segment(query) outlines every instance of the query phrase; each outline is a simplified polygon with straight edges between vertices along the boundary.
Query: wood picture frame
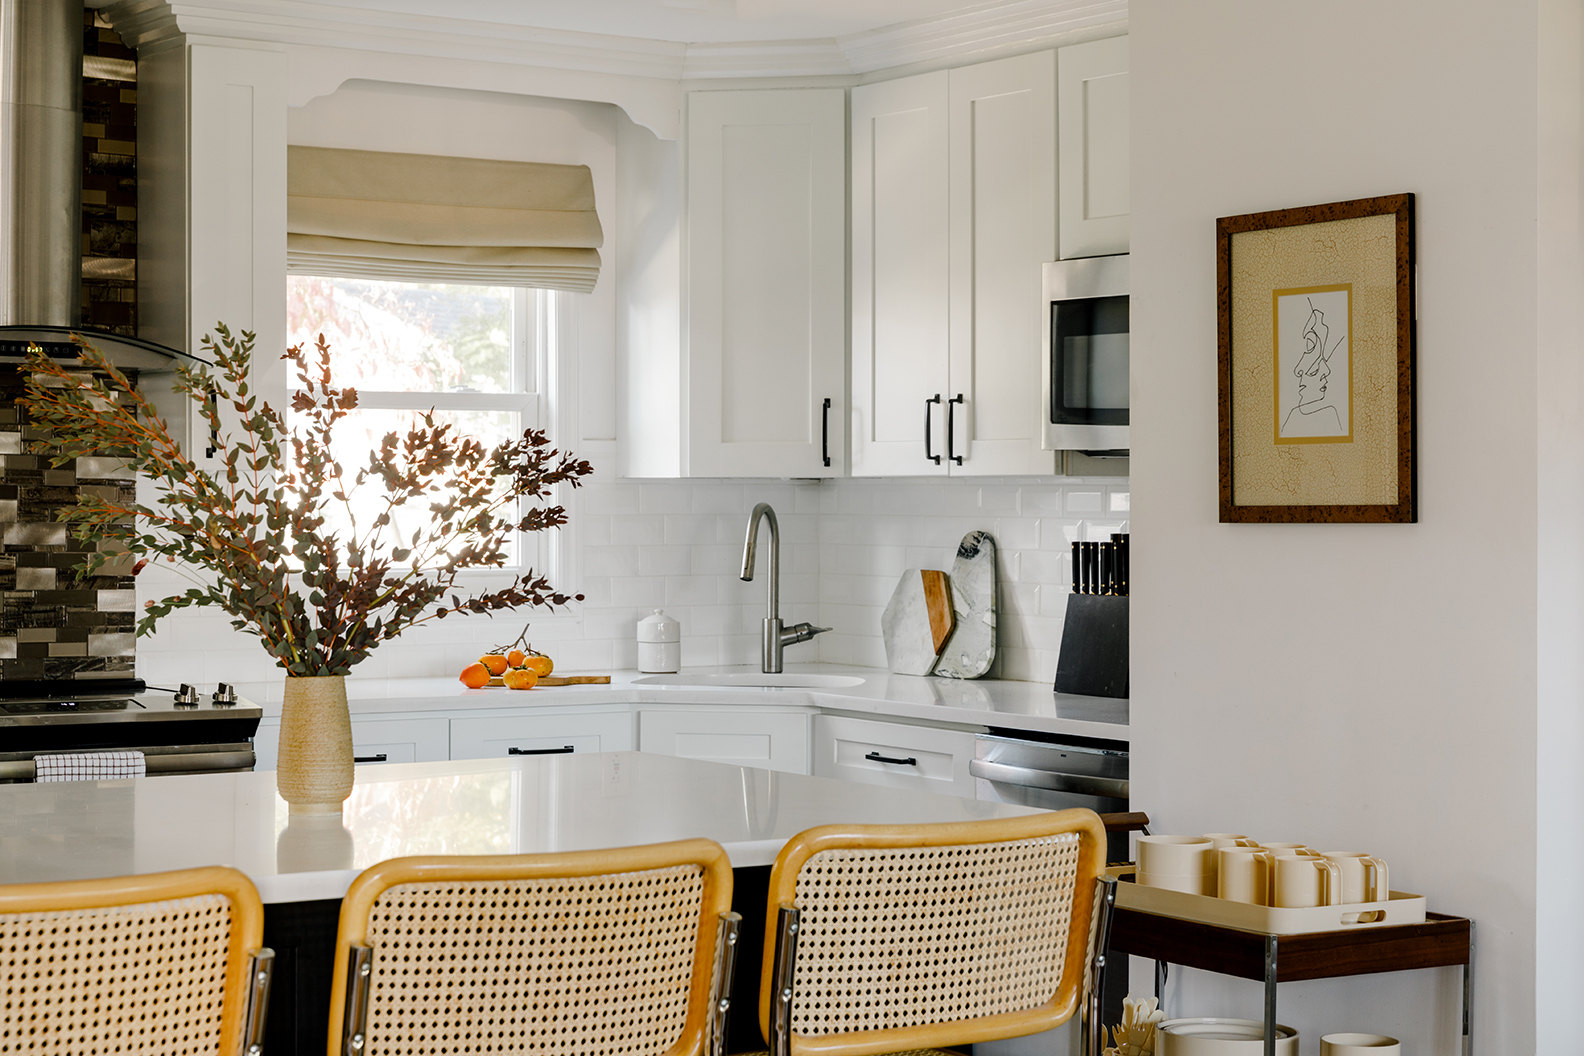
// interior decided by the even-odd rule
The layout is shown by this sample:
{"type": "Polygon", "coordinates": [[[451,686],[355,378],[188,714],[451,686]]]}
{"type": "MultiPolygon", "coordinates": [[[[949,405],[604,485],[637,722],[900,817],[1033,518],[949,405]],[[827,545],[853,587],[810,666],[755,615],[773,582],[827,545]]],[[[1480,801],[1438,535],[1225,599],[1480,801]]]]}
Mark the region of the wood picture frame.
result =
{"type": "Polygon", "coordinates": [[[1410,193],[1217,218],[1219,481],[1221,522],[1416,522],[1415,405],[1415,199],[1410,193]]]}

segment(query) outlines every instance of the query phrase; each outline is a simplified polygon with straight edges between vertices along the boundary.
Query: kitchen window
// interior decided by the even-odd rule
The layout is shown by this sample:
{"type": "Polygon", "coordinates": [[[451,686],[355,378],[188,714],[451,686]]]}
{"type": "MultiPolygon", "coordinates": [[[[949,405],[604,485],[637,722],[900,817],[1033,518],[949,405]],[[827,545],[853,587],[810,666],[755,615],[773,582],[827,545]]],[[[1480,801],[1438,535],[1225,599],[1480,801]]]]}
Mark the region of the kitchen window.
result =
{"type": "MultiPolygon", "coordinates": [[[[387,432],[404,431],[432,408],[436,420],[491,447],[532,428],[549,428],[546,382],[554,360],[556,317],[565,294],[547,289],[403,282],[293,274],[288,277],[288,343],[312,345],[321,332],[330,346],[334,384],[358,389],[358,408],[337,424],[334,455],[349,474],[362,466],[387,432]]],[[[517,536],[505,573],[531,567],[557,578],[566,541],[562,530],[517,536]]],[[[378,491],[368,485],[351,495],[351,516],[364,524],[378,513],[378,491]]],[[[415,527],[399,520],[392,526],[398,535],[415,527]]],[[[416,507],[401,512],[408,520],[425,514],[416,507]]],[[[471,575],[496,578],[502,573],[481,569],[471,575]]]]}

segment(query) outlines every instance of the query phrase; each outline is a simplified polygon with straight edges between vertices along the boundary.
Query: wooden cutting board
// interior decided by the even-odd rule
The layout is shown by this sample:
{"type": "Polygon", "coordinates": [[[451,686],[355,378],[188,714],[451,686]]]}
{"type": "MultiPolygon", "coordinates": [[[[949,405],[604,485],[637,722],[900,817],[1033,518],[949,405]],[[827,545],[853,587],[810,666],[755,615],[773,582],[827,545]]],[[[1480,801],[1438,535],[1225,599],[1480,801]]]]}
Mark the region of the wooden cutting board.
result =
{"type": "Polygon", "coordinates": [[[889,670],[902,674],[925,675],[933,669],[942,648],[950,637],[955,626],[955,616],[948,575],[938,570],[908,570],[903,575],[882,616],[881,626],[889,670]]]}
{"type": "MultiPolygon", "coordinates": [[[[572,685],[593,684],[608,684],[612,681],[609,675],[552,676],[540,677],[534,687],[560,687],[572,685]]],[[[488,682],[488,686],[505,688],[503,678],[495,677],[488,682]]]]}

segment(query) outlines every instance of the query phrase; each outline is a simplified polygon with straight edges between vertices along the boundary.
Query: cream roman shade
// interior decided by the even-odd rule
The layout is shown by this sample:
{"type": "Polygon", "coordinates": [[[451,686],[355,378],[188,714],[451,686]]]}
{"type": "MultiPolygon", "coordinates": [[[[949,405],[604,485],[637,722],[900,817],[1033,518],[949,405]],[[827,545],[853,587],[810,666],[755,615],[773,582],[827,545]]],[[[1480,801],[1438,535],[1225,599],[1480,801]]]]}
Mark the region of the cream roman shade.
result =
{"type": "Polygon", "coordinates": [[[526,286],[590,292],[598,279],[602,238],[589,167],[296,146],[288,147],[288,272],[413,282],[526,286]]]}

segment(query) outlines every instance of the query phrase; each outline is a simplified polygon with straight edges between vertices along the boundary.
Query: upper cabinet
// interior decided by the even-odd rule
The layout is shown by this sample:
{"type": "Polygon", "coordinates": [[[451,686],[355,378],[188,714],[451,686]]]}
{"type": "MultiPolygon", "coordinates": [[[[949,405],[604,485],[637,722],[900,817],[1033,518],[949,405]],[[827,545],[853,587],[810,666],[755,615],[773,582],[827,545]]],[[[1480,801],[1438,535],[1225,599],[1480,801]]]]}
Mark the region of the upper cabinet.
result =
{"type": "Polygon", "coordinates": [[[842,88],[697,92],[688,97],[686,157],[686,291],[684,297],[686,476],[831,477],[845,472],[846,98],[842,88]]]}
{"type": "Polygon", "coordinates": [[[1127,253],[1129,249],[1129,39],[1123,35],[1058,50],[1058,73],[1060,185],[1060,257],[1069,258],[1127,253]]]}
{"type": "Polygon", "coordinates": [[[854,88],[853,92],[853,474],[858,475],[973,475],[1048,474],[1055,471],[1054,454],[1041,448],[1039,382],[1039,265],[1056,255],[1056,59],[1051,51],[854,88]]]}

